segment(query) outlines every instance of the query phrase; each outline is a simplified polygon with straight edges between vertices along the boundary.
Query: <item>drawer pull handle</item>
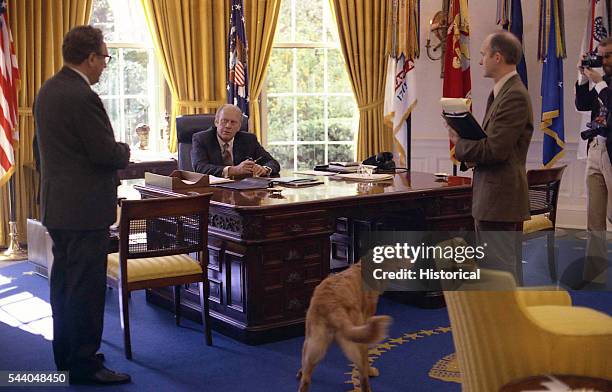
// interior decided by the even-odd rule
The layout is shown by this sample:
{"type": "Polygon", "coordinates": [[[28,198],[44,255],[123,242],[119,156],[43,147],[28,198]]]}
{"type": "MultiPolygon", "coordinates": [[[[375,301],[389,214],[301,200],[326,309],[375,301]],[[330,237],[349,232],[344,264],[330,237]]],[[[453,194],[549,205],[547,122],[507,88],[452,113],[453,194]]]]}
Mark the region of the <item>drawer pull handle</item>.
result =
{"type": "Polygon", "coordinates": [[[287,307],[288,310],[293,311],[301,310],[303,307],[301,301],[295,298],[289,301],[287,307]]]}
{"type": "Polygon", "coordinates": [[[290,249],[284,259],[285,262],[289,262],[298,261],[303,259],[303,256],[298,250],[294,249],[290,249]]]}
{"type": "Polygon", "coordinates": [[[294,224],[289,225],[288,230],[293,233],[301,232],[305,229],[302,226],[302,225],[294,223],[294,224]]]}
{"type": "Polygon", "coordinates": [[[286,280],[287,283],[291,284],[299,281],[302,280],[300,274],[296,272],[293,272],[289,274],[286,280]]]}

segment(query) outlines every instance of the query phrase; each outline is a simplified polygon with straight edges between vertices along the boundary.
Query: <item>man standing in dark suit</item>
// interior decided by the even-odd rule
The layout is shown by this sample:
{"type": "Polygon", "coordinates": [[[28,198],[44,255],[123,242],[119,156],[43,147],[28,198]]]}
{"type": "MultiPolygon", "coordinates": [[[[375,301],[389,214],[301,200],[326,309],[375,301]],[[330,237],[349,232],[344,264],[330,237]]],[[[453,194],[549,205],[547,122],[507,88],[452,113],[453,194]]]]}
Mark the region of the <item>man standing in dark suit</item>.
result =
{"type": "Polygon", "coordinates": [[[215,126],[193,135],[191,155],[194,171],[219,177],[250,176],[268,176],[278,174],[280,170],[280,165],[261,145],[254,134],[246,132],[239,132],[243,116],[241,111],[237,106],[230,104],[225,104],[218,109],[215,118],[215,126]]]}
{"type": "MultiPolygon", "coordinates": [[[[599,283],[605,283],[605,276],[609,264],[607,255],[606,226],[606,218],[612,222],[612,134],[610,130],[610,123],[612,112],[612,89],[609,85],[612,81],[612,38],[608,37],[602,40],[598,48],[598,54],[602,56],[603,75],[595,69],[578,64],[579,76],[575,86],[576,92],[575,102],[577,110],[584,111],[591,111],[591,127],[598,130],[588,138],[586,173],[587,203],[587,228],[589,233],[587,245],[587,262],[584,271],[584,280],[599,283]],[[589,82],[593,85],[591,89],[589,82]]],[[[583,54],[583,60],[587,55],[583,54]]]]}
{"type": "Polygon", "coordinates": [[[103,355],[96,353],[100,346],[103,327],[107,258],[109,243],[109,227],[116,219],[117,187],[120,183],[116,171],[127,166],[130,154],[129,145],[116,141],[110,121],[99,97],[89,86],[97,83],[110,58],[101,30],[88,26],[78,26],[69,31],[64,39],[62,49],[64,67],[41,87],[35,102],[36,135],[40,157],[41,181],[41,219],[53,241],[53,262],[50,280],[50,297],[53,315],[53,344],[54,358],[58,371],[70,371],[70,382],[92,382],[102,384],[128,383],[131,376],[109,370],[102,365],[103,355]]]}
{"type": "Polygon", "coordinates": [[[487,267],[504,270],[512,273],[518,281],[522,282],[521,247],[522,222],[530,218],[526,169],[526,158],[533,131],[533,113],[529,95],[516,70],[516,66],[521,58],[522,48],[520,42],[512,33],[501,31],[489,35],[482,44],[480,65],[484,67],[484,76],[494,80],[495,85],[488,99],[486,111],[482,126],[488,136],[480,140],[470,140],[461,138],[454,130],[449,128],[449,137],[455,145],[455,156],[460,160],[474,165],[472,214],[474,218],[476,231],[489,245],[488,252],[487,267]]]}

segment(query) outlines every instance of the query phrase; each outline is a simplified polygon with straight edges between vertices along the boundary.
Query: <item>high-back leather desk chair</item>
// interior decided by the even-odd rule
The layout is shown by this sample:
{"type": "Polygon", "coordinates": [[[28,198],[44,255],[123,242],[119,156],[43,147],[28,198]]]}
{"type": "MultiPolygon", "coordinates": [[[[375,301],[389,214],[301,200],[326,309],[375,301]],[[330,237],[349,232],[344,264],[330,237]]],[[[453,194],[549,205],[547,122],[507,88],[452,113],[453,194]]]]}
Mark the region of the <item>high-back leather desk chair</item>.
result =
{"type": "MultiPolygon", "coordinates": [[[[196,133],[214,126],[215,113],[209,114],[201,114],[177,116],[176,119],[176,124],[178,144],[178,170],[194,171],[191,160],[192,136],[196,133]]],[[[243,119],[240,131],[248,131],[248,118],[243,117],[243,119]]]]}

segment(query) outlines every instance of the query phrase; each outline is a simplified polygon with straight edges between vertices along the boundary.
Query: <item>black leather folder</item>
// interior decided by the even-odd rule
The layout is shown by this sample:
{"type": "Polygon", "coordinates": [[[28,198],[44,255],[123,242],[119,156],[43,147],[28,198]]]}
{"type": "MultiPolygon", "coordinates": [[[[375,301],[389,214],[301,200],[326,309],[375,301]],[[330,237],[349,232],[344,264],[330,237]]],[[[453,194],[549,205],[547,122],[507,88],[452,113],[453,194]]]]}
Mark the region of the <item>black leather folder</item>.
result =
{"type": "Polygon", "coordinates": [[[487,136],[483,129],[470,112],[464,112],[462,113],[443,113],[443,117],[451,128],[452,128],[458,133],[461,138],[472,140],[479,140],[487,137],[487,136]]]}

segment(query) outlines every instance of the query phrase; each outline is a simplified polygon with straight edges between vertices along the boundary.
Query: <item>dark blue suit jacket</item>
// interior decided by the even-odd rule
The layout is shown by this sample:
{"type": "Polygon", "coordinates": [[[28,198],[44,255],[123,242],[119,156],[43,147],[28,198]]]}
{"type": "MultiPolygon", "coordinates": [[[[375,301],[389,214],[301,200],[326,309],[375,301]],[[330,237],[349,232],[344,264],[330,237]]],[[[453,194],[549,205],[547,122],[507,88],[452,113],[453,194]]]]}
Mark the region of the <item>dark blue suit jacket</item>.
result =
{"type": "MultiPolygon", "coordinates": [[[[191,158],[194,171],[219,177],[223,177],[223,171],[224,165],[218,140],[216,127],[212,127],[204,131],[199,132],[193,135],[192,142],[191,158]]],[[[233,160],[233,164],[236,165],[249,158],[257,160],[259,165],[270,167],[272,170],[271,175],[279,174],[280,169],[280,165],[261,145],[254,134],[240,131],[234,137],[232,154],[233,160]]]]}
{"type": "Polygon", "coordinates": [[[129,145],[116,141],[109,118],[99,97],[79,74],[67,67],[63,67],[57,74],[45,82],[39,91],[34,104],[34,116],[36,123],[36,135],[40,158],[41,180],[41,218],[43,225],[50,229],[81,230],[96,230],[108,228],[116,219],[117,187],[119,183],[117,170],[127,167],[130,154],[129,145]]]}

